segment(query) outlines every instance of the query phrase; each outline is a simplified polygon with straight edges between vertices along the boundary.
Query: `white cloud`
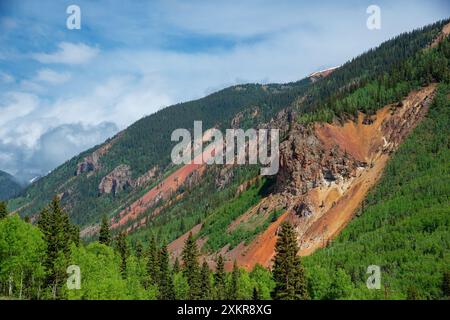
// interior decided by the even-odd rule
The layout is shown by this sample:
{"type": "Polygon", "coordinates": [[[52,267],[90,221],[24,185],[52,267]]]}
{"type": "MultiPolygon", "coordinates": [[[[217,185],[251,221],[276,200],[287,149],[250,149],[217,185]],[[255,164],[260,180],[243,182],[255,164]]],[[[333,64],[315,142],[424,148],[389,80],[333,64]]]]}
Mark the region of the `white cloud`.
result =
{"type": "Polygon", "coordinates": [[[61,84],[70,80],[71,76],[69,73],[59,73],[54,71],[50,69],[42,69],[38,71],[36,78],[37,81],[40,81],[45,82],[51,84],[61,84]]]}
{"type": "Polygon", "coordinates": [[[62,42],[58,44],[59,50],[53,53],[39,53],[32,55],[35,59],[42,63],[51,64],[67,64],[72,65],[83,64],[88,62],[98,55],[100,50],[98,48],[94,48],[82,43],[77,43],[77,44],[66,42],[62,42]]]}

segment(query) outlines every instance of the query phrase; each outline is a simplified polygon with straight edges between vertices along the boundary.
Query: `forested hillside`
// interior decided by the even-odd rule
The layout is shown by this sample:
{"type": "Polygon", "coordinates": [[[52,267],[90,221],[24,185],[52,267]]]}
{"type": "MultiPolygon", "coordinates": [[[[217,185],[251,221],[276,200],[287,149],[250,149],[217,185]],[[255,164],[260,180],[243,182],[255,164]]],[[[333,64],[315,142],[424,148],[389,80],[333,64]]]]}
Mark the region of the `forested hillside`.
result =
{"type": "MultiPolygon", "coordinates": [[[[342,107],[335,108],[335,100],[340,100],[367,84],[381,88],[383,95],[378,97],[377,105],[397,99],[422,82],[422,69],[412,75],[409,69],[397,76],[395,70],[402,70],[404,65],[416,66],[416,57],[436,36],[446,22],[444,21],[399,36],[364,54],[343,65],[326,78],[313,83],[307,78],[295,83],[266,85],[250,84],[231,87],[195,101],[183,103],[166,108],[137,122],[101,146],[108,146],[107,151],[102,154],[95,169],[87,172],[78,172],[77,167],[86,157],[100,147],[95,147],[72,159],[29,187],[20,198],[15,199],[9,203],[9,208],[13,210],[20,209],[21,216],[35,214],[57,194],[62,195],[62,204],[74,222],[83,226],[98,223],[102,215],[110,216],[145,190],[172,169],[170,162],[170,151],[174,144],[170,139],[171,132],[177,128],[192,128],[194,120],[202,120],[204,129],[214,126],[221,128],[228,128],[232,119],[240,112],[257,109],[256,115],[251,117],[247,115],[241,122],[242,127],[256,126],[269,120],[281,109],[291,107],[302,115],[301,121],[324,120],[330,121],[335,114],[341,116],[345,113],[353,114],[355,110],[373,110],[374,107],[361,104],[355,106],[344,101],[342,107]],[[126,188],[119,193],[99,193],[99,185],[104,177],[122,164],[130,167],[131,179],[136,179],[154,168],[157,172],[156,177],[145,184],[126,188]],[[409,77],[407,82],[402,81],[403,77],[409,77]]],[[[430,64],[443,62],[432,60],[423,61],[428,68],[430,64]]],[[[443,78],[441,71],[433,69],[433,76],[436,70],[443,78]]],[[[425,81],[434,80],[432,76],[425,81]]]]}
{"type": "Polygon", "coordinates": [[[19,192],[23,189],[21,185],[17,182],[15,178],[9,174],[5,172],[0,170],[0,201],[2,200],[6,200],[18,195],[19,192]]]}

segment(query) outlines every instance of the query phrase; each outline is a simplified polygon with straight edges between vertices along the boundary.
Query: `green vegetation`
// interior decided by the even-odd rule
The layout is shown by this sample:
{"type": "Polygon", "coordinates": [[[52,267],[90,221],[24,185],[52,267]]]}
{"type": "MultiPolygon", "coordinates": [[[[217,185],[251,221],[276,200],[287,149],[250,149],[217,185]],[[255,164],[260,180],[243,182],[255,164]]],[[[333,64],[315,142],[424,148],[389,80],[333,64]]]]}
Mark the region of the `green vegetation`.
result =
{"type": "Polygon", "coordinates": [[[449,102],[450,86],[442,84],[426,117],[392,157],[379,184],[372,190],[365,201],[362,214],[348,225],[330,246],[308,257],[304,261],[308,276],[312,298],[317,299],[338,299],[342,298],[373,299],[381,298],[400,299],[410,298],[431,299],[440,299],[448,296],[448,291],[444,291],[445,275],[449,273],[450,259],[450,186],[448,182],[450,178],[450,106],[449,102]],[[368,265],[380,265],[382,274],[382,290],[370,290],[366,288],[367,270],[368,265]]]}
{"type": "Polygon", "coordinates": [[[47,208],[37,227],[23,221],[17,214],[1,217],[0,222],[0,296],[22,299],[105,299],[109,300],[122,299],[214,299],[220,297],[238,299],[251,299],[256,289],[259,299],[269,299],[274,285],[270,271],[258,265],[250,273],[240,269],[235,266],[232,273],[225,273],[223,261],[220,257],[216,271],[212,273],[205,261],[200,269],[197,248],[192,235],[186,241],[183,251],[183,264],[181,268],[178,262],[171,264],[166,246],[158,247],[153,239],[144,254],[135,247],[133,251],[125,234],[120,232],[111,247],[96,241],[84,246],[74,237],[73,226],[68,222],[66,213],[62,211],[56,197],[47,208]],[[79,289],[69,289],[66,285],[69,275],[65,272],[70,264],[80,267],[81,283],[79,289]]]}

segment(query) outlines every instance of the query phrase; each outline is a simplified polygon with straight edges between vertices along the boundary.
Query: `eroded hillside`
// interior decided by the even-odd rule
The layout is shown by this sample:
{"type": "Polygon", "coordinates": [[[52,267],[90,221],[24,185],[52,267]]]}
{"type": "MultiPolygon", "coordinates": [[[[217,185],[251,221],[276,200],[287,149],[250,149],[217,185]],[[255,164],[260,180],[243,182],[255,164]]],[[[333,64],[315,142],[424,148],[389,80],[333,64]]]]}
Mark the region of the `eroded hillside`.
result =
{"type": "MultiPolygon", "coordinates": [[[[316,249],[327,245],[346,225],[356,213],[368,191],[379,179],[390,155],[420,121],[425,114],[437,87],[433,84],[412,92],[399,103],[385,106],[372,116],[366,116],[360,113],[357,119],[343,123],[319,124],[310,127],[294,124],[287,139],[280,145],[280,170],[276,179],[276,191],[262,200],[229,225],[228,232],[236,229],[259,216],[282,209],[282,213],[277,220],[247,245],[243,242],[230,250],[227,245],[219,251],[226,257],[228,269],[234,260],[247,269],[251,269],[258,263],[268,267],[271,263],[279,225],[284,221],[288,220],[296,225],[301,255],[308,255],[316,249]]],[[[175,257],[179,254],[189,232],[170,244],[169,249],[175,257]]],[[[217,252],[204,257],[213,265],[217,252]]],[[[201,225],[197,225],[190,232],[197,234],[201,229],[201,225]]],[[[198,243],[201,247],[208,238],[199,238],[198,243]]]]}

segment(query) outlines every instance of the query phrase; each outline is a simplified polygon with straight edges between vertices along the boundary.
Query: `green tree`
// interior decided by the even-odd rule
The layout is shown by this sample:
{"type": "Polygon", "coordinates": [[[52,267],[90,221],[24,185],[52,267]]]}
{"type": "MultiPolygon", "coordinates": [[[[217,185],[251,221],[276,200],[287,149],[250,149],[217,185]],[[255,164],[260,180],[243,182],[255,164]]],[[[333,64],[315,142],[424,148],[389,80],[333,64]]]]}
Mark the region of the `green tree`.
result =
{"type": "Polygon", "coordinates": [[[111,240],[111,236],[108,221],[106,215],[103,215],[100,229],[99,234],[99,241],[101,244],[110,245],[111,240]]]}
{"type": "Polygon", "coordinates": [[[238,288],[239,280],[239,269],[235,260],[233,264],[233,269],[231,274],[231,278],[229,284],[229,286],[227,292],[227,298],[230,300],[235,300],[238,298],[238,294],[239,286],[238,288]]]}
{"type": "Polygon", "coordinates": [[[7,217],[8,214],[7,209],[6,203],[2,201],[0,201],[0,219],[2,219],[6,217],[7,217]]]}
{"type": "Polygon", "coordinates": [[[135,254],[138,259],[142,259],[141,258],[143,254],[143,246],[141,241],[139,240],[137,240],[135,246],[135,254]]]}
{"type": "Polygon", "coordinates": [[[11,216],[0,220],[0,295],[14,296],[20,299],[24,298],[35,299],[40,297],[40,289],[45,275],[44,266],[46,251],[46,244],[43,238],[42,232],[37,228],[24,222],[16,215],[11,216]]]}
{"type": "Polygon", "coordinates": [[[173,273],[175,274],[179,272],[180,272],[180,265],[178,255],[175,259],[175,261],[173,267],[173,273]]]}
{"type": "Polygon", "coordinates": [[[175,300],[175,294],[173,280],[169,265],[169,257],[166,245],[163,245],[160,251],[159,260],[159,265],[160,269],[159,274],[159,298],[165,300],[175,300]]]}
{"type": "Polygon", "coordinates": [[[225,299],[226,280],[226,276],[224,266],[224,260],[222,255],[219,255],[217,259],[216,266],[216,271],[214,275],[215,293],[216,299],[221,300],[225,299]]]}
{"type": "Polygon", "coordinates": [[[158,249],[157,247],[155,238],[153,236],[150,238],[149,245],[147,251],[147,270],[149,275],[149,279],[150,283],[155,284],[157,284],[159,280],[159,273],[160,269],[159,264],[159,256],[158,249]]]}
{"type": "Polygon", "coordinates": [[[206,261],[207,260],[204,260],[202,266],[200,274],[201,298],[202,300],[206,300],[211,299],[211,273],[208,265],[206,261]]]}
{"type": "Polygon", "coordinates": [[[70,254],[70,243],[79,244],[79,233],[78,228],[70,223],[68,215],[61,209],[59,198],[56,195],[50,205],[41,211],[37,224],[42,233],[47,244],[47,250],[45,262],[45,266],[47,271],[47,277],[46,284],[49,290],[48,294],[54,299],[62,298],[64,293],[63,286],[66,276],[67,261],[70,254]]]}
{"type": "Polygon", "coordinates": [[[189,299],[196,300],[194,299],[199,299],[201,295],[200,290],[200,274],[200,270],[198,260],[198,256],[199,254],[197,245],[191,232],[186,240],[182,253],[184,266],[183,267],[183,271],[189,285],[189,299]]]}
{"type": "Polygon", "coordinates": [[[116,249],[119,254],[121,258],[121,265],[120,269],[122,274],[125,275],[127,260],[128,257],[130,253],[129,252],[129,248],[126,235],[124,231],[120,232],[119,233],[116,238],[116,249]]]}
{"type": "Polygon", "coordinates": [[[276,244],[275,251],[276,254],[274,259],[273,274],[275,282],[275,287],[272,295],[274,299],[287,300],[298,300],[309,299],[309,297],[304,270],[299,257],[297,256],[298,248],[295,232],[293,226],[289,223],[283,223],[280,230],[276,244]]]}

